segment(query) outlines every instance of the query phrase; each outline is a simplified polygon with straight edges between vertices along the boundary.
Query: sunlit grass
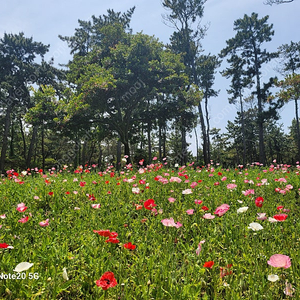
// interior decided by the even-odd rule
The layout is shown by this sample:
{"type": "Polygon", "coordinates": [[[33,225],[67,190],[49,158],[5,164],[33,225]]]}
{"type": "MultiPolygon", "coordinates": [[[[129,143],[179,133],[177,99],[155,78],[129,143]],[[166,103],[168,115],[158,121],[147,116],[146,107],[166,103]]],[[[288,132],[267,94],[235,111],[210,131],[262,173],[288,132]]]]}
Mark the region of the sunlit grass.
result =
{"type": "Polygon", "coordinates": [[[109,169],[105,172],[98,172],[93,166],[90,170],[78,169],[76,173],[66,170],[44,174],[32,170],[31,174],[8,174],[0,185],[1,200],[0,205],[0,215],[5,215],[0,220],[0,243],[6,243],[14,248],[0,248],[1,274],[18,274],[13,271],[20,262],[28,262],[34,265],[24,272],[26,279],[1,279],[0,296],[4,299],[206,299],[283,299],[290,296],[284,294],[287,280],[295,290],[293,294],[297,300],[300,276],[299,263],[299,175],[297,168],[280,166],[266,169],[250,166],[246,169],[241,168],[224,170],[220,167],[203,169],[188,167],[182,169],[162,168],[158,164],[149,166],[144,173],[134,170],[126,169],[120,174],[109,169]],[[291,268],[273,268],[267,262],[273,254],[284,254],[291,258],[291,268]],[[105,290],[95,284],[106,271],[113,272],[118,284],[105,290]],[[98,234],[92,230],[107,230],[118,233],[116,244],[105,242],[109,238],[98,234]],[[271,223],[268,218],[280,213],[288,214],[286,221],[271,223]],[[221,204],[227,204],[231,207],[220,217],[213,213],[221,204]],[[164,226],[162,220],[171,218],[181,223],[181,227],[164,226]],[[155,205],[153,210],[144,208],[144,201],[153,198],[155,205]],[[254,222],[262,226],[263,230],[255,231],[247,227],[254,222]],[[263,197],[263,207],[257,207],[254,200],[258,197],[263,197]],[[267,220],[257,220],[257,213],[266,213],[267,220]],[[267,277],[272,274],[280,276],[277,281],[271,282],[267,277]],[[123,245],[130,242],[137,247],[133,250],[127,249],[123,245]],[[23,212],[18,211],[17,206],[22,203],[28,208],[23,212]],[[202,217],[206,212],[214,215],[215,219],[206,219],[202,217]],[[205,240],[198,256],[196,253],[199,242],[205,240]],[[202,267],[208,261],[215,262],[211,268],[202,267]],[[246,196],[242,193],[249,189],[254,189],[254,193],[246,196]],[[49,226],[41,227],[40,222],[49,219],[49,226]],[[170,177],[179,177],[181,182],[170,182],[170,177]],[[26,216],[30,217],[26,223],[17,222],[26,216]],[[133,187],[141,189],[137,195],[131,191],[133,187]],[[193,194],[182,194],[186,189],[191,189],[193,194]],[[236,212],[240,207],[249,207],[243,212],[236,212]],[[92,208],[91,204],[100,204],[101,208],[92,208]],[[68,278],[62,275],[65,267],[68,278]],[[202,200],[201,204],[196,204],[194,200],[202,200]],[[280,212],[277,206],[285,206],[280,212]],[[174,202],[168,201],[170,197],[175,198],[174,202]],[[285,190],[285,194],[274,190],[285,190]],[[283,177],[287,182],[277,180],[283,177]],[[193,208],[193,214],[186,213],[193,208]],[[223,277],[220,267],[224,269],[223,277]],[[233,183],[237,186],[226,186],[233,183]],[[283,209],[291,210],[283,213],[283,209]]]}

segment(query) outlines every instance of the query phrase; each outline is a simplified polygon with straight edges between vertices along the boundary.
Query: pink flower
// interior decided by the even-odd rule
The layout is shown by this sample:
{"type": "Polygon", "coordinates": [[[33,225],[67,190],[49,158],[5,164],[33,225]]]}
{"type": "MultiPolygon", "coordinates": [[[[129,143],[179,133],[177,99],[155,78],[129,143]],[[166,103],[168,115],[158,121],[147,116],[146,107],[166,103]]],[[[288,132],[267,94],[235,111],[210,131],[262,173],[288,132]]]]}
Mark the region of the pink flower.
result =
{"type": "Polygon", "coordinates": [[[293,297],[293,294],[295,290],[290,282],[289,284],[287,280],[285,284],[286,286],[284,292],[285,295],[293,297]]]}
{"type": "Polygon", "coordinates": [[[173,218],[169,218],[171,219],[165,219],[161,220],[162,224],[165,226],[171,227],[175,227],[178,228],[182,226],[182,224],[178,222],[176,224],[173,218]]]}
{"type": "Polygon", "coordinates": [[[176,199],[171,197],[169,197],[168,200],[171,204],[172,203],[176,201],[176,199]]]}
{"type": "Polygon", "coordinates": [[[170,182],[174,182],[181,183],[182,180],[178,177],[171,177],[170,180],[170,182]]]}
{"type": "Polygon", "coordinates": [[[198,245],[198,247],[196,251],[196,254],[199,255],[201,251],[202,247],[201,245],[206,242],[204,241],[206,240],[204,240],[200,241],[200,243],[198,245]]]}
{"type": "Polygon", "coordinates": [[[38,224],[43,227],[49,226],[49,219],[47,219],[43,221],[38,224]]]}
{"type": "Polygon", "coordinates": [[[190,209],[185,212],[189,215],[195,214],[194,213],[194,209],[190,209]]]}
{"type": "Polygon", "coordinates": [[[227,180],[227,176],[226,178],[225,176],[221,178],[221,181],[226,181],[227,180]]]}
{"type": "Polygon", "coordinates": [[[195,188],[198,184],[197,182],[192,182],[190,186],[191,188],[195,188]]]}
{"type": "Polygon", "coordinates": [[[282,182],[286,183],[288,181],[284,178],[280,178],[279,177],[278,182],[282,182]]]}
{"type": "Polygon", "coordinates": [[[1,220],[2,219],[5,219],[6,217],[6,215],[4,214],[2,215],[0,215],[1,220]]]}
{"type": "Polygon", "coordinates": [[[255,189],[249,189],[245,191],[242,191],[243,195],[247,196],[255,193],[254,190],[255,189]]]}
{"type": "Polygon", "coordinates": [[[22,212],[27,211],[25,210],[29,207],[26,207],[24,203],[19,203],[21,204],[18,204],[16,209],[20,212],[22,212]]]}
{"type": "Polygon", "coordinates": [[[223,215],[229,210],[230,206],[227,204],[222,204],[221,206],[217,207],[214,213],[215,214],[219,216],[219,217],[223,215]]]}
{"type": "Polygon", "coordinates": [[[227,187],[227,189],[234,189],[238,186],[235,184],[228,184],[227,187]]]}
{"type": "Polygon", "coordinates": [[[28,221],[29,217],[27,216],[23,218],[22,218],[19,220],[17,221],[21,223],[26,223],[28,221]]]}
{"type": "Polygon", "coordinates": [[[210,213],[207,213],[203,215],[203,218],[206,219],[213,219],[216,217],[210,213]]]}
{"type": "Polygon", "coordinates": [[[291,265],[290,257],[285,255],[279,254],[275,254],[271,256],[270,259],[267,263],[272,266],[278,268],[286,268],[286,269],[290,267],[291,265]]]}
{"type": "Polygon", "coordinates": [[[203,202],[204,201],[200,200],[195,199],[194,201],[196,205],[197,203],[199,205],[203,203],[203,202]]]}
{"type": "Polygon", "coordinates": [[[101,206],[101,204],[92,204],[91,207],[95,209],[99,209],[101,206]]]}

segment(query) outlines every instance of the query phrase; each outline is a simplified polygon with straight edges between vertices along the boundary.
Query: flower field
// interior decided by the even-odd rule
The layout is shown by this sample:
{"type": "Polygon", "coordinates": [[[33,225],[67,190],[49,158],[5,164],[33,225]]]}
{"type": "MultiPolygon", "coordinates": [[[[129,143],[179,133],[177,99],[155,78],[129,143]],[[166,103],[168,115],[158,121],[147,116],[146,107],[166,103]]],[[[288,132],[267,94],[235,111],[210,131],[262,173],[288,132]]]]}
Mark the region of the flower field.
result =
{"type": "Polygon", "coordinates": [[[101,173],[96,165],[79,167],[75,171],[66,166],[61,170],[50,170],[46,172],[36,169],[24,171],[9,170],[0,183],[0,257],[1,261],[0,280],[0,299],[172,299],[176,300],[185,299],[300,299],[299,287],[300,277],[299,247],[300,237],[299,207],[300,201],[299,165],[293,166],[276,164],[266,167],[255,164],[228,169],[215,165],[199,168],[192,165],[176,168],[156,162],[145,167],[141,161],[138,168],[127,165],[119,173],[111,166],[101,173]]]}

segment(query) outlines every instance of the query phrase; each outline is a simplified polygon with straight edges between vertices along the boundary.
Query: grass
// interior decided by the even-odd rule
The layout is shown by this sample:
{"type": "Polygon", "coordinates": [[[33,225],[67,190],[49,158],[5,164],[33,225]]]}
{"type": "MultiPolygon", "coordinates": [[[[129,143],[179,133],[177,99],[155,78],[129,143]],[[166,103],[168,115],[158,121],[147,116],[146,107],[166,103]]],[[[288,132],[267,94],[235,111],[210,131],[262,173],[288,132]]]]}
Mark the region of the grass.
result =
{"type": "Polygon", "coordinates": [[[31,268],[21,273],[24,279],[0,279],[0,299],[177,299],[285,299],[291,297],[284,294],[287,281],[295,289],[293,294],[296,299],[300,298],[299,289],[300,276],[299,263],[299,167],[278,166],[262,168],[252,165],[245,169],[241,168],[226,170],[219,166],[201,169],[190,166],[181,169],[167,168],[159,164],[152,164],[143,173],[129,168],[118,174],[110,167],[104,172],[98,172],[95,167],[78,169],[73,173],[67,169],[57,172],[52,170],[44,175],[36,170],[26,174],[10,172],[0,183],[0,214],[7,216],[0,220],[0,243],[6,243],[14,248],[0,249],[1,268],[0,275],[19,274],[12,270],[21,262],[34,263],[31,268]],[[281,212],[276,208],[281,205],[290,210],[286,221],[273,223],[267,220],[257,220],[257,213],[263,212],[272,217],[281,212]],[[291,268],[273,268],[267,262],[273,254],[284,254],[291,258],[291,268]],[[118,284],[105,291],[94,283],[107,271],[113,272],[118,284]],[[223,215],[210,220],[202,218],[205,213],[214,214],[216,208],[226,202],[231,208],[223,215]],[[107,239],[92,230],[109,230],[118,234],[119,243],[106,243],[107,239]],[[164,226],[161,221],[170,217],[183,225],[179,228],[164,226]],[[148,199],[154,199],[156,212],[144,208],[143,203],[148,199]],[[248,228],[253,221],[263,225],[263,230],[255,231],[248,228]],[[197,182],[197,186],[191,189],[193,194],[182,194],[183,190],[190,189],[191,182],[197,182]],[[258,197],[264,197],[263,207],[257,207],[254,200],[258,197]],[[267,279],[270,274],[278,274],[279,280],[273,283],[267,279]],[[23,213],[15,208],[22,202],[28,207],[23,213]],[[123,245],[129,242],[137,246],[135,250],[128,250],[123,245]],[[276,188],[285,189],[288,184],[293,185],[284,194],[275,191],[276,188]],[[220,277],[220,268],[225,268],[230,264],[226,276],[220,277]],[[198,243],[205,239],[200,254],[196,254],[198,243]],[[214,261],[212,268],[203,268],[204,262],[214,261]],[[246,196],[241,192],[254,188],[254,194],[246,196]],[[245,213],[236,213],[239,207],[249,207],[245,213]],[[38,224],[49,218],[49,226],[43,227],[38,224]],[[179,177],[181,182],[170,182],[170,177],[179,177]],[[62,277],[63,267],[67,270],[68,280],[62,277]],[[17,222],[25,216],[30,217],[26,223],[17,222]],[[226,187],[232,182],[238,186],[231,190],[226,187]],[[167,184],[160,181],[158,175],[169,180],[167,184]],[[139,195],[132,192],[133,186],[140,189],[139,195]],[[102,204],[99,209],[92,208],[91,204],[102,204]],[[189,209],[194,209],[192,216],[185,213],[189,209]],[[202,204],[195,204],[194,199],[203,200],[202,204]],[[177,200],[172,203],[168,201],[169,196],[177,200]],[[245,179],[252,180],[254,183],[245,183],[245,179]],[[207,206],[210,210],[204,211],[202,206],[207,206]],[[267,184],[262,184],[262,179],[267,179],[267,184]],[[277,181],[283,177],[287,182],[277,181]],[[142,209],[136,209],[137,205],[142,205],[142,209]],[[95,200],[89,200],[93,193],[95,200]]]}

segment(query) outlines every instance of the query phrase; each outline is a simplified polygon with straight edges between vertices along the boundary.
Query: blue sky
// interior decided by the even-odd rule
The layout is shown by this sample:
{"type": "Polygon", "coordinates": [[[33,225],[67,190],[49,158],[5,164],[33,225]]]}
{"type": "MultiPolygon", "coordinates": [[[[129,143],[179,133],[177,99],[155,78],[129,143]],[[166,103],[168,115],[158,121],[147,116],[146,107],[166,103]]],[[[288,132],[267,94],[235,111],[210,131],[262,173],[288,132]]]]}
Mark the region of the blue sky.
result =
{"type": "MultiPolygon", "coordinates": [[[[108,8],[123,12],[132,7],[137,6],[132,19],[131,26],[134,32],[143,32],[150,35],[154,35],[166,44],[174,30],[163,23],[162,14],[166,13],[159,0],[148,1],[144,0],[125,0],[121,1],[113,0],[108,1],[98,0],[64,0],[40,1],[34,0],[26,1],[14,0],[6,1],[2,0],[0,12],[0,37],[5,33],[15,33],[24,32],[25,36],[46,44],[50,44],[50,50],[45,59],[55,58],[55,63],[67,63],[70,58],[68,46],[59,39],[57,35],[69,36],[74,34],[75,29],[78,25],[78,19],[85,20],[90,20],[92,15],[98,16],[106,13],[108,8]]],[[[236,19],[241,18],[246,14],[250,15],[254,11],[261,17],[269,15],[269,24],[273,23],[275,34],[271,42],[264,44],[268,51],[275,51],[280,45],[292,42],[298,42],[300,38],[299,32],[300,24],[299,14],[300,10],[300,1],[296,0],[293,3],[269,6],[263,4],[263,0],[208,0],[205,6],[202,24],[209,24],[209,28],[206,36],[202,42],[204,53],[218,54],[226,45],[226,41],[234,36],[233,23],[236,19]]],[[[228,104],[226,89],[228,89],[230,81],[217,74],[214,88],[222,90],[218,97],[210,99],[209,109],[211,116],[211,127],[221,128],[223,132],[228,120],[233,120],[236,115],[236,110],[234,106],[228,104]]],[[[294,104],[290,103],[284,107],[281,113],[281,122],[286,130],[295,114],[294,109],[294,104]]],[[[277,65],[277,61],[272,64],[263,68],[263,76],[268,77],[276,75],[281,76],[273,70],[277,65]]],[[[224,62],[218,72],[225,68],[224,62]]]]}

